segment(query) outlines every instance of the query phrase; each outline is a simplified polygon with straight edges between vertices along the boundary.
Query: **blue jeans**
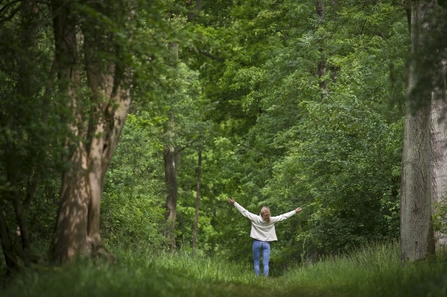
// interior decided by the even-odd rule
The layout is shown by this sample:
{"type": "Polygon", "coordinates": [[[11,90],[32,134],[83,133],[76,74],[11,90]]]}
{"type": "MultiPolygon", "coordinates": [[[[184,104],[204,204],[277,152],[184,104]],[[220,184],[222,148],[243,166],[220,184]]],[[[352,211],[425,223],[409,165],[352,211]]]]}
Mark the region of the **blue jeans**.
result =
{"type": "Polygon", "coordinates": [[[270,250],[270,246],[269,242],[260,241],[258,240],[254,240],[252,250],[253,250],[254,264],[254,269],[257,276],[261,275],[260,274],[260,261],[261,253],[262,251],[263,265],[263,272],[264,276],[268,276],[269,272],[269,266],[270,250]]]}

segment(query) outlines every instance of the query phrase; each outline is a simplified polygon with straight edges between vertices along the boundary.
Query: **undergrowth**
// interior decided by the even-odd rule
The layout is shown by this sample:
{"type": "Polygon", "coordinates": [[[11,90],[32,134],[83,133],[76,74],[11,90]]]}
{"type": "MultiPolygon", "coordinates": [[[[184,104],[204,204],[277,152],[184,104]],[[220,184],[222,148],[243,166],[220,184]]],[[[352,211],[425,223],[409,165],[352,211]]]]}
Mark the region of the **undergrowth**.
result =
{"type": "Polygon", "coordinates": [[[447,296],[447,272],[444,258],[433,259],[407,265],[402,265],[399,258],[398,246],[389,244],[369,246],[340,257],[329,257],[312,264],[294,266],[281,276],[272,278],[256,277],[250,264],[233,263],[222,259],[211,258],[200,255],[193,257],[189,254],[180,252],[176,254],[152,254],[146,251],[135,251],[131,252],[123,250],[116,252],[118,261],[113,264],[95,264],[90,261],[67,265],[63,267],[41,266],[25,271],[0,292],[1,296],[9,297],[30,296],[85,296],[106,297],[125,296],[155,296],[159,297],[182,296],[261,296],[265,297],[298,296],[403,296],[407,297],[418,296],[427,296],[434,297],[447,296]]]}

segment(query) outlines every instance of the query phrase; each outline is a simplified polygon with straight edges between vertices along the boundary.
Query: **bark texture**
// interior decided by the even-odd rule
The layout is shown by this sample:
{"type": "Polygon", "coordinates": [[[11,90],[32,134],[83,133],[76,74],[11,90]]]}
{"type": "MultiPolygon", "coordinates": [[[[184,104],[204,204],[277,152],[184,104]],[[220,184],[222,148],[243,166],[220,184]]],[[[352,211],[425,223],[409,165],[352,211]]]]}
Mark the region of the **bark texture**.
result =
{"type": "Polygon", "coordinates": [[[177,179],[178,169],[177,169],[180,157],[180,154],[173,146],[169,145],[165,148],[164,157],[165,178],[167,190],[166,201],[166,225],[165,236],[168,241],[169,249],[174,250],[176,245],[175,236],[175,230],[177,211],[178,180],[177,179]]]}
{"type": "Polygon", "coordinates": [[[413,1],[411,9],[411,53],[413,57],[408,68],[408,83],[406,109],[404,128],[404,140],[402,162],[400,215],[400,234],[401,258],[403,262],[410,262],[426,258],[428,254],[434,252],[433,231],[431,217],[432,206],[431,201],[430,164],[431,157],[430,133],[431,89],[426,87],[420,74],[420,68],[423,67],[419,56],[424,50],[423,37],[427,30],[425,18],[431,7],[430,1],[421,2],[413,1]]]}
{"type": "Polygon", "coordinates": [[[429,126],[429,108],[425,107],[414,114],[407,114],[405,118],[404,141],[401,182],[401,199],[400,208],[401,212],[400,223],[400,235],[401,255],[403,262],[412,261],[425,258],[428,254],[429,250],[428,240],[430,235],[431,221],[431,207],[430,186],[429,179],[430,175],[429,168],[429,155],[430,149],[428,124],[429,126]]]}
{"type": "MultiPolygon", "coordinates": [[[[446,66],[444,61],[441,61],[434,70],[434,75],[439,80],[434,82],[434,88],[432,92],[432,100],[430,124],[431,154],[431,188],[433,211],[433,215],[439,219],[442,225],[446,225],[445,215],[438,216],[439,206],[444,206],[446,202],[447,192],[447,121],[446,117],[447,105],[446,84],[445,80],[446,72],[446,66]]],[[[434,231],[434,237],[436,250],[447,247],[447,234],[443,231],[434,231]]]]}
{"type": "MultiPolygon", "coordinates": [[[[69,169],[63,174],[59,209],[57,221],[50,249],[50,257],[56,262],[67,262],[78,256],[87,255],[95,258],[103,256],[110,261],[114,257],[102,244],[99,227],[100,217],[100,207],[105,174],[114,152],[130,106],[130,70],[116,59],[110,58],[120,56],[120,48],[114,39],[114,35],[106,31],[103,27],[81,22],[73,15],[69,5],[63,1],[53,0],[54,22],[56,45],[56,59],[59,66],[58,73],[72,113],[73,123],[70,128],[73,135],[67,142],[69,169]],[[82,44],[85,72],[90,96],[86,102],[80,91],[80,67],[78,50],[82,44]],[[84,106],[88,106],[87,112],[84,106]]],[[[89,3],[95,10],[105,15],[109,12],[102,1],[89,3]]],[[[122,1],[122,18],[131,17],[130,2],[122,1]]]]}

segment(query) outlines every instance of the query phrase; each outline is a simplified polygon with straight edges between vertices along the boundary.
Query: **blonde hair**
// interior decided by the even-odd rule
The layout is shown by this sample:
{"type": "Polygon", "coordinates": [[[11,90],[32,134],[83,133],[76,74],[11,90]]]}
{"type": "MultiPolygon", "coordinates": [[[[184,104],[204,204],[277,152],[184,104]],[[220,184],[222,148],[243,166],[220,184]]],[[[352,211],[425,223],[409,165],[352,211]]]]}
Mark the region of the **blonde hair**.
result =
{"type": "Polygon", "coordinates": [[[265,206],[263,206],[261,210],[260,215],[263,219],[264,220],[268,222],[269,223],[270,223],[270,219],[271,215],[269,207],[265,206]]]}

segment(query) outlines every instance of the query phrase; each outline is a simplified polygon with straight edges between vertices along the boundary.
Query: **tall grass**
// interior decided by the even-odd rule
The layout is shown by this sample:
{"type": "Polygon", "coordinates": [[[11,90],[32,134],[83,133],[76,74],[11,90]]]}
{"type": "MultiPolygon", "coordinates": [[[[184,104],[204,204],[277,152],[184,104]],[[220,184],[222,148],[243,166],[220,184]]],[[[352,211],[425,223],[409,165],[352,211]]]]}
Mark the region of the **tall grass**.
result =
{"type": "Polygon", "coordinates": [[[135,296],[162,296],[253,296],[260,286],[260,280],[254,276],[251,267],[202,256],[193,257],[185,253],[171,254],[167,253],[155,255],[139,251],[131,253],[119,250],[116,254],[119,260],[114,264],[94,264],[90,262],[80,262],[62,267],[40,267],[36,269],[27,271],[21,275],[0,292],[0,296],[11,297],[28,296],[63,297],[80,296],[110,297],[135,296]]]}
{"type": "Polygon", "coordinates": [[[400,296],[404,297],[419,296],[447,296],[447,268],[443,260],[428,260],[406,265],[402,265],[399,255],[399,249],[397,244],[377,245],[367,246],[348,255],[326,259],[315,264],[304,267],[298,267],[290,271],[278,281],[285,290],[283,294],[288,295],[294,292],[306,292],[305,296],[321,295],[328,296],[385,296],[400,296]]]}
{"type": "Polygon", "coordinates": [[[447,296],[447,275],[444,261],[437,260],[420,262],[404,266],[400,263],[397,245],[373,245],[344,256],[328,258],[314,264],[292,268],[282,276],[273,278],[255,277],[251,265],[247,263],[240,264],[232,263],[222,259],[199,256],[194,257],[186,253],[156,255],[143,251],[135,252],[117,251],[119,261],[114,265],[83,263],[61,267],[41,267],[27,271],[18,277],[0,292],[0,296],[10,297],[29,296],[84,296],[107,297],[124,296],[157,296],[161,297],[180,296],[229,296],[233,297],[246,296],[280,297],[285,296],[396,296],[429,296],[434,297],[447,296]]]}

